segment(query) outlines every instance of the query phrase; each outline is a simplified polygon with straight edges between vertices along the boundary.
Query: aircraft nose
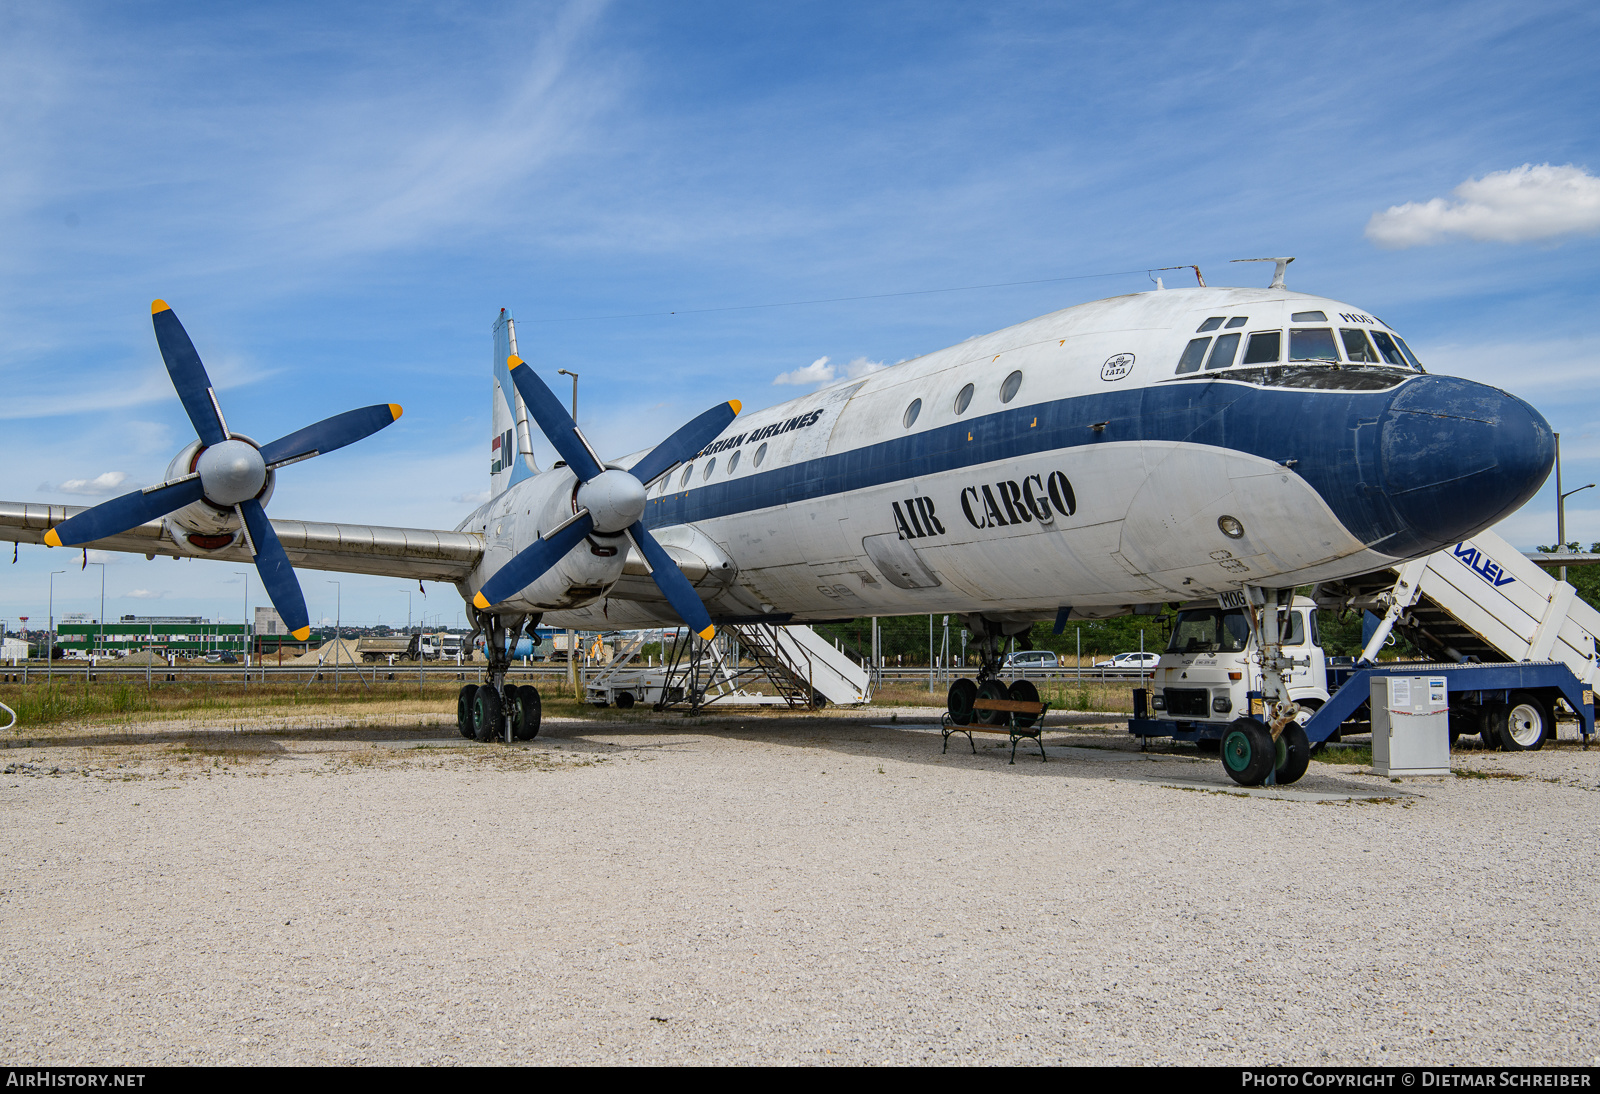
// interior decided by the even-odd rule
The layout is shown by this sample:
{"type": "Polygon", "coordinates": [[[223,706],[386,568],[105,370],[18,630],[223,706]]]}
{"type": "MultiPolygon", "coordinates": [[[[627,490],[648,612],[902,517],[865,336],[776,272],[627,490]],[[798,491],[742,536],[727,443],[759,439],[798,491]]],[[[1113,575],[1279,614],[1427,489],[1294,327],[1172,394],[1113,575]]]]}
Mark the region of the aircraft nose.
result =
{"type": "MultiPolygon", "coordinates": [[[[1455,543],[1495,524],[1527,501],[1546,480],[1554,461],[1553,431],[1544,417],[1526,402],[1494,387],[1458,378],[1426,375],[1402,384],[1378,424],[1377,453],[1383,491],[1400,526],[1397,539],[1429,552],[1455,543]]],[[[1375,545],[1388,553],[1390,545],[1375,545]]]]}

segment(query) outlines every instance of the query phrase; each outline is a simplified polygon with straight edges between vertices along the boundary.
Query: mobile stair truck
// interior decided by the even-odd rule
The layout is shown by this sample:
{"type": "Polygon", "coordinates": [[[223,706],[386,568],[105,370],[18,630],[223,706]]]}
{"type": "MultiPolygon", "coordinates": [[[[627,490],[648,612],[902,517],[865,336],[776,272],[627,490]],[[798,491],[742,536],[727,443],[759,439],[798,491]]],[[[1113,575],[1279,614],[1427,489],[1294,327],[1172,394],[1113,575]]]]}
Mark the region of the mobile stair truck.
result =
{"type": "MultiPolygon", "coordinates": [[[[1290,697],[1303,709],[1295,719],[1306,741],[1303,758],[1279,743],[1277,766],[1267,770],[1267,781],[1291,782],[1303,774],[1309,748],[1348,732],[1367,732],[1373,679],[1394,676],[1444,678],[1448,687],[1449,739],[1476,734],[1487,747],[1518,751],[1537,749],[1555,736],[1557,710],[1563,705],[1575,715],[1586,748],[1594,731],[1595,638],[1600,632],[1600,614],[1576,596],[1573,586],[1545,572],[1491,531],[1430,556],[1383,571],[1317,586],[1310,597],[1296,596],[1280,613],[1283,653],[1295,666],[1288,679],[1290,697]],[[1326,658],[1320,646],[1317,611],[1363,611],[1365,648],[1352,663],[1326,658]],[[1429,660],[1378,663],[1377,655],[1395,632],[1405,636],[1429,660]]],[[[1217,600],[1184,604],[1151,681],[1151,695],[1137,690],[1129,732],[1142,738],[1167,736],[1215,751],[1238,721],[1263,715],[1261,655],[1242,593],[1225,593],[1217,600]]],[[[1241,774],[1225,762],[1228,773],[1238,781],[1241,774]]]]}

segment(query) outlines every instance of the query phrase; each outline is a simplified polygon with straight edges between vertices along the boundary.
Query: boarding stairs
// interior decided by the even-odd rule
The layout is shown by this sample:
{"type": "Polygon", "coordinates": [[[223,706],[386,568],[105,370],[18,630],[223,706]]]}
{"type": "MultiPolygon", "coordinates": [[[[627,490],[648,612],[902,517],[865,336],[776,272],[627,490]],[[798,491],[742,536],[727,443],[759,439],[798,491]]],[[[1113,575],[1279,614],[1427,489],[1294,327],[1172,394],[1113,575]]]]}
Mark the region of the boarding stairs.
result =
{"type": "Polygon", "coordinates": [[[800,625],[782,626],[745,624],[730,626],[745,653],[761,668],[776,691],[792,706],[820,706],[819,700],[839,706],[864,704],[870,700],[870,673],[809,626],[800,625]]]}

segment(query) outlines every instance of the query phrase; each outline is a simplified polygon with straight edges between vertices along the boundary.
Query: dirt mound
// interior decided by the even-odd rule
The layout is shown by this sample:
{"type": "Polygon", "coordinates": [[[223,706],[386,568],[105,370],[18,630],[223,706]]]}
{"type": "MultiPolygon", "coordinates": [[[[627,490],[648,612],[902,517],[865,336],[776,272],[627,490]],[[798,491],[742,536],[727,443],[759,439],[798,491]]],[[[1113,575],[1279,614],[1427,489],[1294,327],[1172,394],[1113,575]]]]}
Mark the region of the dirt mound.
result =
{"type": "Polygon", "coordinates": [[[320,647],[283,663],[286,667],[290,665],[314,667],[320,664],[331,667],[335,662],[336,652],[339,665],[361,664],[361,659],[357,651],[357,643],[352,640],[337,639],[325,643],[320,647]]]}

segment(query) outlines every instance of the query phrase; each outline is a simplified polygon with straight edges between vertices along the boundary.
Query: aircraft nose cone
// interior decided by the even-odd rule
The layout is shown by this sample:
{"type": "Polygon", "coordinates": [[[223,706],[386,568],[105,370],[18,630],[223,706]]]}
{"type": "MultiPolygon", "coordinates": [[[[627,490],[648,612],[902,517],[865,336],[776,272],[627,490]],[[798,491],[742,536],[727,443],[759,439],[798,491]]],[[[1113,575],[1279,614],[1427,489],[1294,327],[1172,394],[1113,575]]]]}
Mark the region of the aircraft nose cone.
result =
{"type": "Polygon", "coordinates": [[[230,506],[257,495],[265,484],[266,470],[263,458],[254,446],[238,440],[228,439],[207,448],[202,452],[196,465],[206,496],[217,504],[230,506]]]}
{"type": "MultiPolygon", "coordinates": [[[[1381,486],[1399,526],[1396,538],[1410,554],[1441,549],[1488,528],[1518,508],[1538,490],[1550,472],[1554,458],[1553,432],[1544,417],[1522,400],[1490,386],[1454,377],[1428,376],[1412,380],[1400,387],[1378,425],[1377,454],[1381,486]]],[[[1375,544],[1381,551],[1392,552],[1390,544],[1375,544]]]]}

